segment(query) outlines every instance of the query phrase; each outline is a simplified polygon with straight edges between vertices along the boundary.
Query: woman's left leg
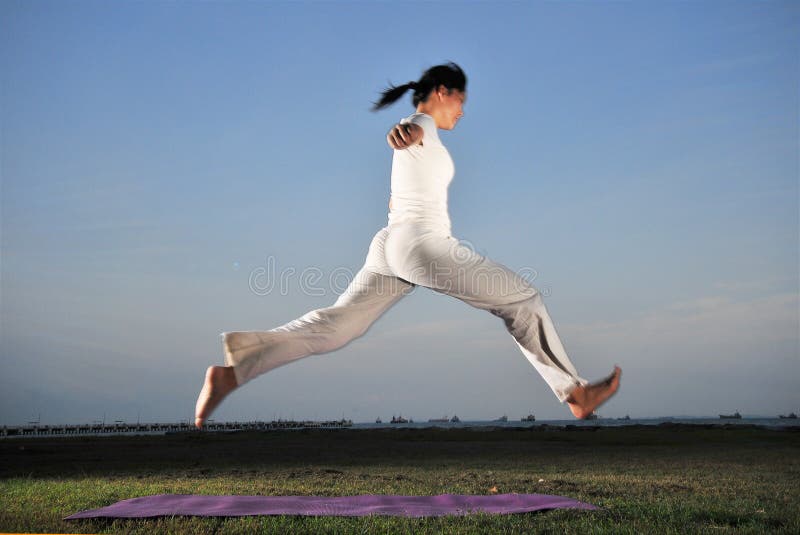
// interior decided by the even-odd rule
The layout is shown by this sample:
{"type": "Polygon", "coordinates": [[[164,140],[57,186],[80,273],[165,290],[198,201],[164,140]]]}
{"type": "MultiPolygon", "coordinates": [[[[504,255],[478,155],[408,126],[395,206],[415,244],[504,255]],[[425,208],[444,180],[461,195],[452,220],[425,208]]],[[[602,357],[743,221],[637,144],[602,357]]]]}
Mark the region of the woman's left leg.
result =
{"type": "Polygon", "coordinates": [[[503,320],[507,329],[524,355],[550,387],[561,402],[566,402],[575,388],[589,383],[578,374],[565,350],[538,290],[507,267],[477,253],[451,236],[433,233],[425,234],[410,226],[392,228],[385,244],[387,263],[397,275],[411,282],[457,298],[475,307],[488,311],[503,320]]]}

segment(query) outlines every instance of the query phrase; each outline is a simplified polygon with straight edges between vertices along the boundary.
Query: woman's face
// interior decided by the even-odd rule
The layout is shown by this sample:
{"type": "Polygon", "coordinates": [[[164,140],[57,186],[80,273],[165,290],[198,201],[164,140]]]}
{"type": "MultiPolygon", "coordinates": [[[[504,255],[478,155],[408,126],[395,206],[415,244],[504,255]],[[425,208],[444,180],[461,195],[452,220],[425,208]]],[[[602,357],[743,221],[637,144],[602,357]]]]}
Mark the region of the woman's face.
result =
{"type": "Polygon", "coordinates": [[[466,100],[466,92],[455,89],[450,90],[440,87],[436,94],[440,99],[440,108],[441,112],[440,116],[442,124],[437,126],[443,129],[452,130],[460,118],[464,115],[463,111],[463,107],[466,100]]]}

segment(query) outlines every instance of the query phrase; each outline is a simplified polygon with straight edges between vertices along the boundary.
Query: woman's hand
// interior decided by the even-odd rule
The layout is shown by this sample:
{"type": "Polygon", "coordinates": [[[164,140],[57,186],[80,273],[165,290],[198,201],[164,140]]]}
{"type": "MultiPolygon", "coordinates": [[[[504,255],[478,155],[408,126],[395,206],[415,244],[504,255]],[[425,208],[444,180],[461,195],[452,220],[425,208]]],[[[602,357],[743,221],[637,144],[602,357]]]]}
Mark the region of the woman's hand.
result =
{"type": "Polygon", "coordinates": [[[423,128],[416,124],[410,123],[408,124],[397,124],[391,129],[387,135],[387,141],[390,147],[397,150],[401,150],[417,144],[421,145],[424,132],[423,128]]]}

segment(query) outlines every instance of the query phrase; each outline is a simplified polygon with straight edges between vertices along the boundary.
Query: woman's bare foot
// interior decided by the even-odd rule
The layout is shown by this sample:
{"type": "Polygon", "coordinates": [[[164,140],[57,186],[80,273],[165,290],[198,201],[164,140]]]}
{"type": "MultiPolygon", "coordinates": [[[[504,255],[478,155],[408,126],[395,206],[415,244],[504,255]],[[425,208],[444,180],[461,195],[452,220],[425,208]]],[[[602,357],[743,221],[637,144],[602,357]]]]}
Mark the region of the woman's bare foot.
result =
{"type": "Polygon", "coordinates": [[[619,387],[621,373],[621,369],[616,365],[614,371],[610,376],[599,382],[592,384],[575,388],[566,401],[575,417],[579,419],[586,419],[597,408],[615,394],[619,387]]]}
{"type": "Polygon", "coordinates": [[[202,428],[205,421],[213,411],[228,394],[238,386],[234,371],[232,366],[212,366],[207,369],[204,384],[199,395],[196,405],[196,417],[195,424],[197,428],[202,428]]]}

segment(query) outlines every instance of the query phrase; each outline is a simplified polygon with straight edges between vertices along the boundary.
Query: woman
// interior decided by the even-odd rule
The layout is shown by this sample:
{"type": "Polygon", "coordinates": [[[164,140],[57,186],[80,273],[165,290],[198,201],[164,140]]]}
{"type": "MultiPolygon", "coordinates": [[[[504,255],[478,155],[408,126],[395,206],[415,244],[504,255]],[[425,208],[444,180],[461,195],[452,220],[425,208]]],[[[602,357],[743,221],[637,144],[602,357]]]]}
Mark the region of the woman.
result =
{"type": "Polygon", "coordinates": [[[450,295],[501,318],[523,353],[542,376],[562,403],[566,402],[576,418],[585,418],[618,390],[621,372],[618,366],[606,380],[593,384],[580,377],[567,356],[537,289],[511,270],[475,252],[452,237],[447,205],[447,188],[454,175],[454,165],[447,150],[439,139],[437,129],[452,130],[462,116],[466,93],[466,76],[456,64],[450,63],[429,68],[418,81],[387,89],[373,109],[381,109],[396,101],[408,90],[412,90],[415,113],[401,120],[387,135],[387,141],[394,150],[392,166],[388,224],[373,237],[364,265],[344,292],[331,307],[315,310],[282,326],[266,331],[222,332],[226,366],[209,366],[196,406],[196,426],[201,427],[214,409],[231,391],[267,371],[309,355],[330,352],[363,335],[374,321],[417,285],[450,295]]]}

